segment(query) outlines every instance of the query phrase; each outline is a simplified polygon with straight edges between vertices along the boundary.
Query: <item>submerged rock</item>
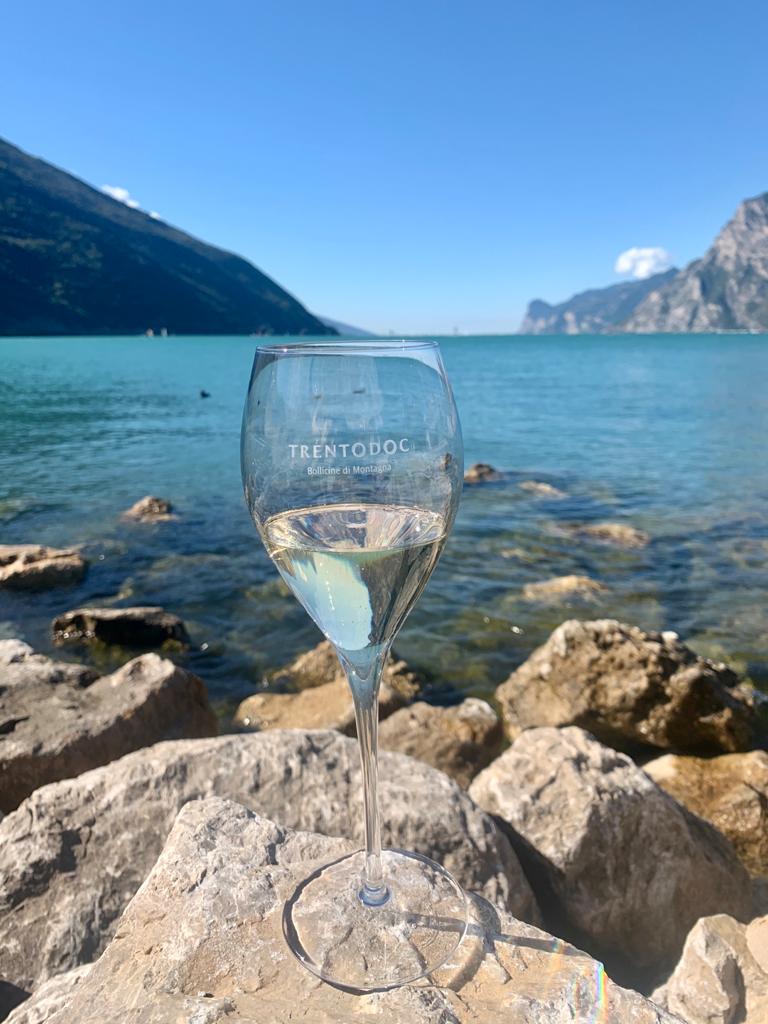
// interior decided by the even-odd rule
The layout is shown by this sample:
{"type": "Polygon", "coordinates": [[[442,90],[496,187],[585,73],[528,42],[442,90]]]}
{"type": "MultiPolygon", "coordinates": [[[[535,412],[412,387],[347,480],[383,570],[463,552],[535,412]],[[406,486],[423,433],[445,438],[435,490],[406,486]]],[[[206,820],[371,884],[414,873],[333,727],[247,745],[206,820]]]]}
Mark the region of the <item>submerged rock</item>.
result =
{"type": "Polygon", "coordinates": [[[48,1024],[126,1024],[127,1020],[151,1024],[176,1024],[180,1022],[255,1021],[283,1024],[305,1015],[314,1024],[352,1024],[361,1020],[422,1024],[527,1022],[531,1024],[572,1024],[575,1010],[583,1021],[600,1018],[602,1024],[673,1024],[673,1018],[636,993],[618,988],[605,978],[599,965],[577,950],[485,903],[472,904],[472,930],[448,965],[434,974],[432,984],[410,985],[384,993],[353,994],[322,983],[298,963],[285,944],[282,925],[283,904],[313,869],[351,849],[347,842],[304,832],[292,832],[229,801],[211,799],[187,805],[181,812],[148,879],[123,916],[114,939],[65,1007],[48,1024]]]}
{"type": "Polygon", "coordinates": [[[568,575],[526,585],[523,589],[523,598],[532,602],[553,603],[565,598],[576,597],[586,600],[592,600],[598,595],[606,592],[607,588],[597,581],[582,575],[568,575]]]}
{"type": "MultiPolygon", "coordinates": [[[[359,847],[363,835],[361,781],[357,743],[336,733],[289,730],[162,743],[134,753],[94,771],[36,790],[20,808],[0,821],[0,933],[9,938],[0,945],[0,976],[28,991],[47,978],[98,957],[113,930],[114,923],[155,862],[178,810],[189,801],[213,795],[231,797],[287,826],[352,838],[359,847]]],[[[453,781],[426,765],[399,754],[385,752],[380,755],[380,789],[384,845],[420,852],[444,864],[467,890],[476,891],[524,919],[539,921],[536,901],[507,838],[453,781]]]]}
{"type": "Polygon", "coordinates": [[[464,483],[471,485],[490,482],[494,482],[502,479],[503,474],[492,466],[484,463],[477,463],[468,468],[464,474],[464,483]]]}
{"type": "Polygon", "coordinates": [[[615,964],[653,973],[669,969],[680,954],[687,932],[699,917],[720,912],[746,918],[751,908],[751,882],[729,843],[712,827],[683,808],[654,784],[628,757],[603,746],[582,729],[541,728],[524,732],[513,745],[475,779],[468,792],[482,808],[506,821],[518,838],[515,844],[541,899],[554,915],[562,914],[567,936],[584,943],[589,950],[615,964]]]}
{"type": "Polygon", "coordinates": [[[173,520],[177,518],[173,513],[173,505],[166,499],[153,496],[146,496],[139,500],[122,514],[124,518],[147,522],[153,522],[173,520]]]}
{"type": "Polygon", "coordinates": [[[673,755],[665,755],[646,764],[643,768],[658,785],[691,811],[711,823],[731,841],[742,862],[754,877],[768,876],[768,753],[760,750],[748,753],[730,754],[708,759],[673,755]]]}
{"type": "Polygon", "coordinates": [[[469,697],[456,706],[440,707],[418,702],[394,712],[379,726],[379,739],[382,749],[396,751],[419,759],[443,771],[464,787],[468,786],[472,778],[500,752],[503,736],[500,718],[487,702],[469,697]]]}
{"type": "Polygon", "coordinates": [[[768,916],[745,925],[723,914],[700,919],[688,935],[680,961],[666,984],[653,993],[652,998],[656,1003],[676,1013],[688,1024],[764,1024],[768,1019],[768,916]]]}
{"type": "Polygon", "coordinates": [[[737,685],[738,677],[724,665],[698,657],[673,633],[649,632],[611,620],[582,621],[571,620],[564,623],[495,691],[510,739],[528,727],[577,725],[588,730],[603,742],[623,750],[643,746],[699,752],[736,752],[752,748],[759,733],[759,719],[746,691],[737,685]]]}
{"type": "Polygon", "coordinates": [[[75,549],[57,549],[39,545],[28,545],[0,545],[0,588],[15,590],[40,590],[60,586],[67,586],[78,582],[84,578],[89,562],[75,549]]]}
{"type": "Polygon", "coordinates": [[[519,487],[523,490],[538,497],[556,500],[560,500],[567,497],[566,493],[554,486],[545,482],[531,480],[527,480],[520,483],[519,487]]]}
{"type": "Polygon", "coordinates": [[[80,608],[63,614],[54,619],[52,626],[54,642],[58,644],[79,643],[98,641],[105,644],[131,648],[148,649],[160,648],[165,643],[169,641],[184,645],[189,644],[189,637],[185,625],[179,617],[156,606],[122,608],[80,608]]]}
{"type": "Polygon", "coordinates": [[[114,673],[83,687],[81,677],[59,679],[49,663],[41,665],[39,676],[33,672],[18,684],[0,689],[0,812],[10,812],[40,786],[76,775],[109,762],[143,746],[165,739],[216,735],[218,722],[209,706],[205,687],[198,677],[151,653],[133,660],[114,673]]]}
{"type": "Polygon", "coordinates": [[[645,548],[650,541],[650,537],[646,532],[626,524],[607,522],[602,523],[574,525],[568,529],[571,534],[630,549],[645,548]]]}

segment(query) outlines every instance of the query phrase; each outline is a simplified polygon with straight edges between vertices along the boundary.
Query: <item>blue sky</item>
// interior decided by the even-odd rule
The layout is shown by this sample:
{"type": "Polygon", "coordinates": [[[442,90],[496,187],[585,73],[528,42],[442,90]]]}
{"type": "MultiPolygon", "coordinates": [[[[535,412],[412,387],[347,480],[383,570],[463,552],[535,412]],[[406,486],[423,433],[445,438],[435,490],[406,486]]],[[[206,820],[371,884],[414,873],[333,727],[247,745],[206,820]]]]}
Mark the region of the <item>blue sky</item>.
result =
{"type": "Polygon", "coordinates": [[[768,82],[766,49],[768,6],[765,1],[691,4],[685,0],[505,2],[242,0],[136,0],[128,6],[70,0],[4,4],[0,34],[0,135],[97,185],[119,186],[174,225],[249,258],[315,311],[385,333],[508,332],[516,329],[529,298],[558,301],[583,288],[613,283],[618,255],[631,247],[664,247],[678,266],[701,254],[742,198],[768,190],[768,82]]]}

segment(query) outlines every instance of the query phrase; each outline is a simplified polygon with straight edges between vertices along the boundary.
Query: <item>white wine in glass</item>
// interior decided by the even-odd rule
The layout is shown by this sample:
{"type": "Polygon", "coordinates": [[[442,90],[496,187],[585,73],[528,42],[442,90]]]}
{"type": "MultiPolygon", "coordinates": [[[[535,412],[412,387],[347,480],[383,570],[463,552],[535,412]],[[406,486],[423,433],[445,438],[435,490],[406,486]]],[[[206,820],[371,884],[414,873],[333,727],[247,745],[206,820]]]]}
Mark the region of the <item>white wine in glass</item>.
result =
{"type": "Polygon", "coordinates": [[[336,650],[352,691],[361,756],[366,847],[318,870],[298,888],[284,910],[284,930],[291,949],[307,968],[327,981],[353,991],[381,990],[401,985],[430,973],[452,956],[467,929],[466,895],[443,867],[418,854],[381,848],[377,784],[377,733],[378,695],[382,669],[393,639],[433,571],[455,517],[463,479],[463,453],[458,417],[437,344],[424,341],[319,343],[265,345],[257,349],[244,415],[242,437],[242,468],[247,504],[267,551],[289,587],[336,650]]]}

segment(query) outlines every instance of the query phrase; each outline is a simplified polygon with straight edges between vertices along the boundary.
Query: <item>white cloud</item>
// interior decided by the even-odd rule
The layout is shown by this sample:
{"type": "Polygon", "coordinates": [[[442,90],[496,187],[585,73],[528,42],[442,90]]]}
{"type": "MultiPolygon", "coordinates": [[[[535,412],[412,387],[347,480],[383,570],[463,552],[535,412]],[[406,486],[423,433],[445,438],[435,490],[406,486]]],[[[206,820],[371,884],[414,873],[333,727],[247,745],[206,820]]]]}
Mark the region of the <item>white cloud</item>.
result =
{"type": "Polygon", "coordinates": [[[632,247],[621,253],[617,258],[614,269],[617,274],[628,274],[637,279],[644,279],[669,268],[671,264],[671,258],[668,252],[662,247],[632,247]]]}
{"type": "Polygon", "coordinates": [[[135,210],[140,207],[140,203],[132,197],[127,189],[119,186],[103,185],[102,191],[118,201],[135,210]]]}
{"type": "Polygon", "coordinates": [[[149,216],[153,219],[158,220],[162,219],[160,214],[156,211],[149,211],[149,216]]]}

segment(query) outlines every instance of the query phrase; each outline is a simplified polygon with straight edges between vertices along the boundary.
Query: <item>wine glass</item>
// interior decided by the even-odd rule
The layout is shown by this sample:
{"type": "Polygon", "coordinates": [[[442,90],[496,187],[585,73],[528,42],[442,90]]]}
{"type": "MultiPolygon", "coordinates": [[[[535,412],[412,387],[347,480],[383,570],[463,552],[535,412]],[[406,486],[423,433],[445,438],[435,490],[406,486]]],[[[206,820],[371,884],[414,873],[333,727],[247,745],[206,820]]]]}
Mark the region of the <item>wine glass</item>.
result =
{"type": "Polygon", "coordinates": [[[302,883],[286,905],[282,919],[289,946],[306,967],[325,980],[354,992],[393,988],[428,974],[450,958],[467,930],[466,894],[441,866],[418,854],[381,848],[377,782],[378,693],[383,665],[395,636],[433,571],[454,520],[463,481],[463,449],[457,411],[436,342],[421,341],[317,342],[258,346],[244,412],[241,453],[244,487],[248,508],[268,553],[289,587],[335,649],[352,690],[362,769],[366,848],[320,869],[302,883]]]}

